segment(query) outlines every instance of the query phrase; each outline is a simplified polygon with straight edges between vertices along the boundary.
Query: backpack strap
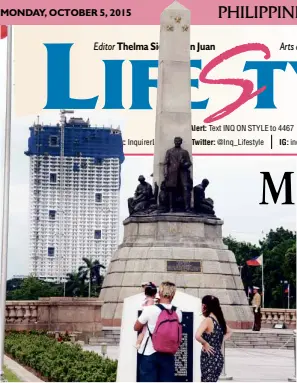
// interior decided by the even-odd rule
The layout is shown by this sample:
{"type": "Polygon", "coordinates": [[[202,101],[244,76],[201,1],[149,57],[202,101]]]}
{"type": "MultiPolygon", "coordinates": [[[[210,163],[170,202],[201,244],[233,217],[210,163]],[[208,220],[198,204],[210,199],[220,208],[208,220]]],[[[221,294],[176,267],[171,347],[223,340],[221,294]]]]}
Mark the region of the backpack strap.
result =
{"type": "Polygon", "coordinates": [[[147,330],[149,334],[149,336],[148,336],[143,350],[142,355],[143,355],[147,346],[149,339],[152,338],[152,335],[147,325],[147,330]]]}
{"type": "Polygon", "coordinates": [[[159,308],[160,308],[161,311],[166,310],[171,311],[169,310],[176,311],[177,309],[178,308],[172,305],[171,309],[167,309],[161,304],[160,304],[155,305],[159,308]]]}

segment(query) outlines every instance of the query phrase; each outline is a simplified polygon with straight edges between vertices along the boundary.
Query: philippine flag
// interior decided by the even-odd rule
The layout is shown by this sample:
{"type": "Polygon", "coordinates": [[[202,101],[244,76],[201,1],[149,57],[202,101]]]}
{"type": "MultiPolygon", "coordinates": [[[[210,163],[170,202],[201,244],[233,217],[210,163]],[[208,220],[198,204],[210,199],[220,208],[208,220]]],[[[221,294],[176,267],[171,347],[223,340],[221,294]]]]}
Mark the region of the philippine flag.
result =
{"type": "Polygon", "coordinates": [[[253,258],[245,262],[249,266],[261,266],[263,263],[263,255],[261,255],[261,256],[253,258]]]}
{"type": "Polygon", "coordinates": [[[1,25],[0,28],[0,39],[3,39],[7,37],[7,26],[1,25]]]}

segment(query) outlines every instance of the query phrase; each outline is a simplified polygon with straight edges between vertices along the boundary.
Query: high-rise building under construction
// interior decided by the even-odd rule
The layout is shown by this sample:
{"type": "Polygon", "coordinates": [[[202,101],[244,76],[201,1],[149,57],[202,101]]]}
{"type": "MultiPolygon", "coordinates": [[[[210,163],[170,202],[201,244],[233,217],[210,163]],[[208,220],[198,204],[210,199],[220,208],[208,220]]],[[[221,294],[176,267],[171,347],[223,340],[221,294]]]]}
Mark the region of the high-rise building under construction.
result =
{"type": "Polygon", "coordinates": [[[101,264],[107,266],[113,253],[118,246],[119,226],[119,195],[121,171],[121,165],[124,160],[122,135],[119,129],[100,127],[92,127],[89,122],[79,118],[71,118],[67,120],[65,115],[72,111],[61,111],[61,122],[55,126],[36,124],[30,128],[30,136],[28,142],[28,149],[25,153],[30,159],[30,272],[37,277],[48,280],[62,280],[68,273],[76,271],[83,264],[82,257],[99,260],[101,264]]]}

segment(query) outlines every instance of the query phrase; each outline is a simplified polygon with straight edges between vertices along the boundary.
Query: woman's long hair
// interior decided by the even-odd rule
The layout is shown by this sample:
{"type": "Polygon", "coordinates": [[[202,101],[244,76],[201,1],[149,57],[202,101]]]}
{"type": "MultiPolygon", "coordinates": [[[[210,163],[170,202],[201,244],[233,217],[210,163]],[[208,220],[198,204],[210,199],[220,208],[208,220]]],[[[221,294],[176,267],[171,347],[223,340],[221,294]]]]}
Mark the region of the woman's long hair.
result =
{"type": "Polygon", "coordinates": [[[204,307],[203,312],[203,316],[208,317],[211,313],[216,316],[217,319],[223,331],[224,335],[226,334],[227,330],[226,322],[221,308],[219,300],[217,297],[209,295],[205,295],[202,300],[202,304],[206,306],[204,307]]]}

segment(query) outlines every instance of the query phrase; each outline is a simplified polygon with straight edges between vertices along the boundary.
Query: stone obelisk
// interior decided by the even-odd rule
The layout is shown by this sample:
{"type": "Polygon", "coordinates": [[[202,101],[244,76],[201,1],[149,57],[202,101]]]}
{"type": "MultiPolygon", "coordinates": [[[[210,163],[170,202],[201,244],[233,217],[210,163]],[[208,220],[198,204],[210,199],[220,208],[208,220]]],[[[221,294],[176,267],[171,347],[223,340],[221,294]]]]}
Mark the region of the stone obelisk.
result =
{"type": "Polygon", "coordinates": [[[190,60],[190,11],[175,0],[171,5],[164,10],[161,15],[159,54],[158,81],[155,138],[154,163],[153,176],[156,183],[160,186],[163,179],[163,169],[164,153],[173,146],[173,138],[177,136],[182,137],[183,141],[183,147],[192,155],[191,107],[191,90],[190,81],[191,77],[190,60]]]}

